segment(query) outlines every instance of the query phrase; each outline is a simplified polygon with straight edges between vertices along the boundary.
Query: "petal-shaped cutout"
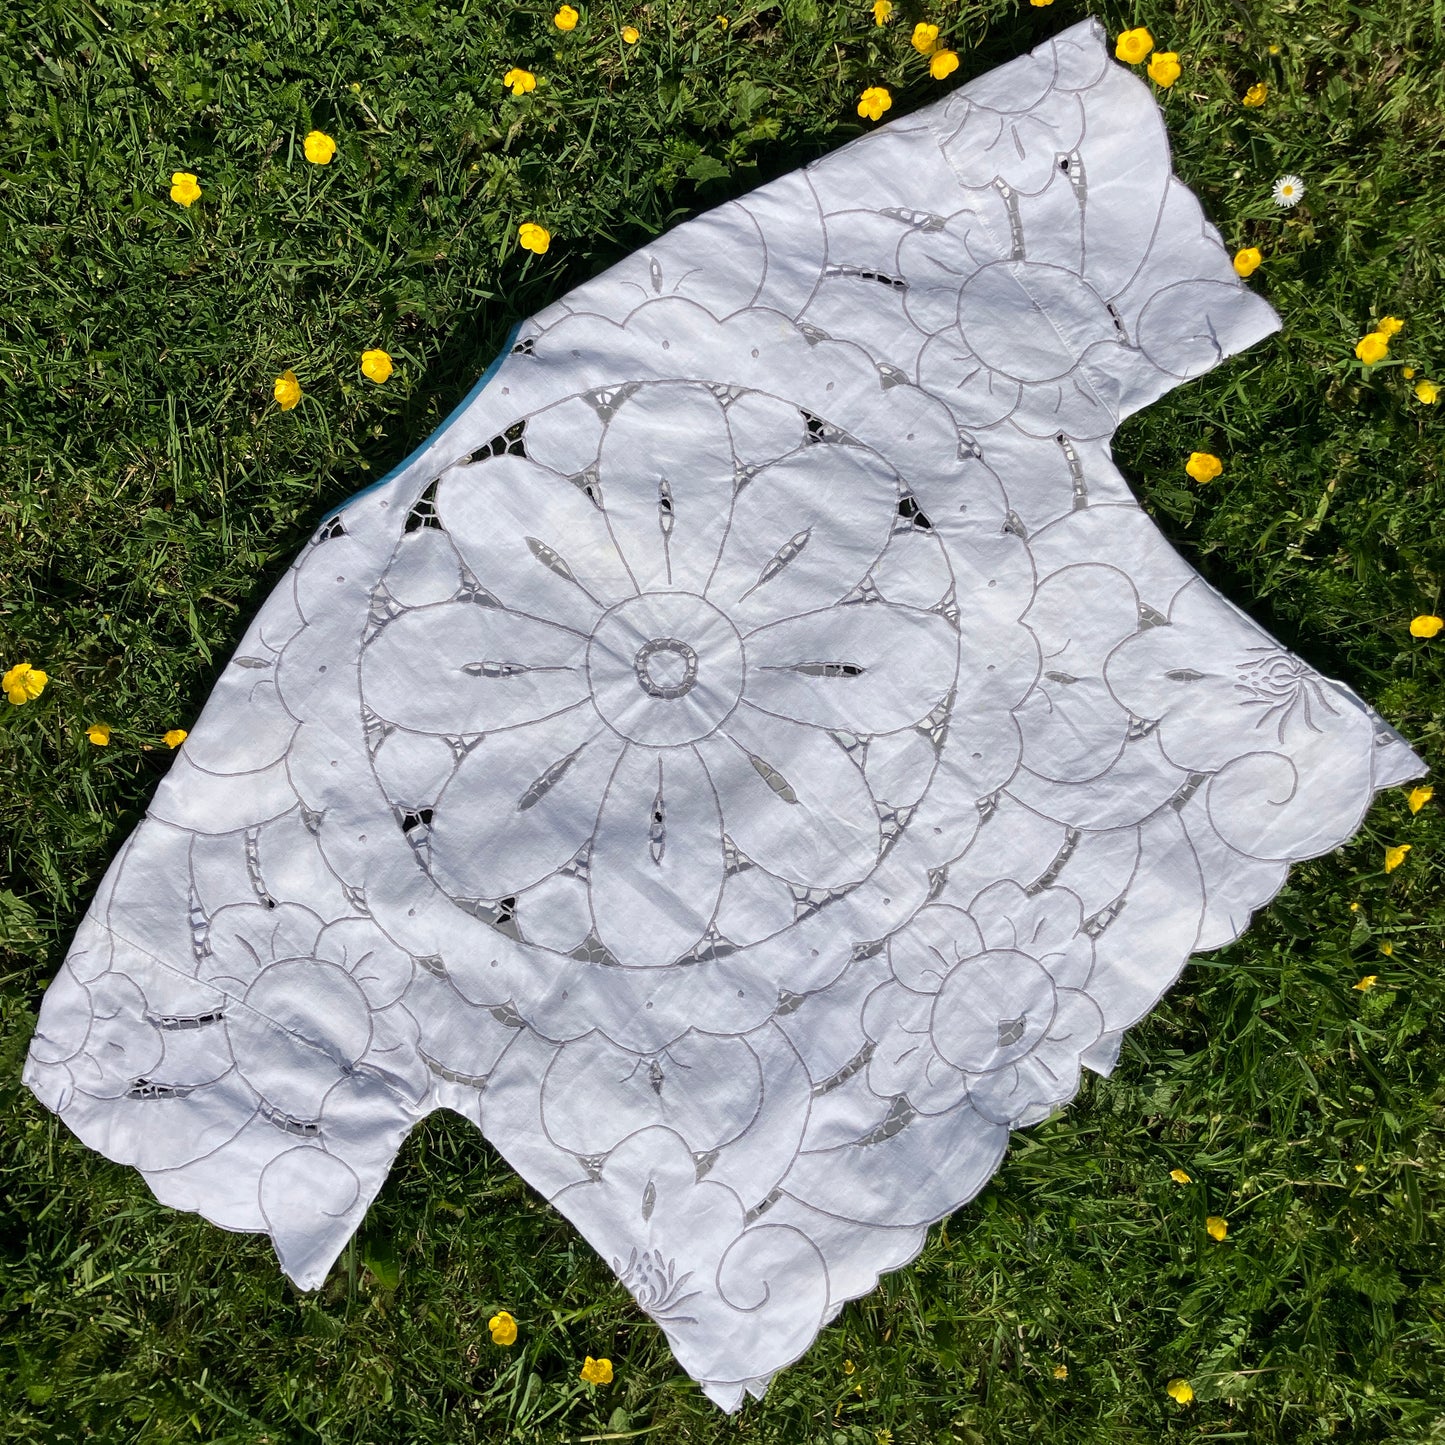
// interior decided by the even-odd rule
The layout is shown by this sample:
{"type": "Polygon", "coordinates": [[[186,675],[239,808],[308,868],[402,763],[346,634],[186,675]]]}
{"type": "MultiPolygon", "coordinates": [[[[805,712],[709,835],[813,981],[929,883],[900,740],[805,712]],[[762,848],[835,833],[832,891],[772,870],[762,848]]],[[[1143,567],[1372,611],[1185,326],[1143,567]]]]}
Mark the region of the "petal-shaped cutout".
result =
{"type": "Polygon", "coordinates": [[[877,455],[858,447],[820,442],[759,472],[738,495],[718,568],[708,588],[708,598],[744,630],[842,598],[864,578],[887,544],[901,493],[896,475],[877,455]]]}
{"type": "Polygon", "coordinates": [[[614,537],[639,588],[646,590],[679,589],[703,592],[715,567],[733,504],[735,466],[728,428],[720,402],[705,385],[645,385],[625,401],[606,429],[598,465],[603,506],[614,537]]]}
{"type": "Polygon", "coordinates": [[[450,895],[466,898],[500,899],[535,883],[570,860],[592,838],[603,793],[624,744],[604,727],[589,704],[548,722],[491,736],[467,755],[435,806],[430,837],[433,875],[450,895]],[[477,797],[494,800],[486,810],[475,806],[477,797]]]}
{"type": "Polygon", "coordinates": [[[411,610],[392,620],[364,649],[360,664],[363,700],[382,718],[422,732],[463,734],[494,731],[532,722],[569,708],[587,696],[584,641],[575,631],[503,609],[464,602],[449,602],[411,610]]]}
{"type": "Polygon", "coordinates": [[[881,838],[878,817],[861,770],[841,744],[823,731],[759,712],[744,704],[727,720],[724,735],[710,738],[697,746],[721,801],[725,827],[739,849],[766,869],[803,887],[837,888],[861,880],[877,862],[881,838]]]}
{"type": "Polygon", "coordinates": [[[909,727],[930,713],[952,688],[958,661],[958,633],[942,614],[887,603],[837,606],[792,617],[756,630],[744,640],[749,664],[745,698],[756,707],[817,726],[868,735],[909,727]]]}
{"type": "Polygon", "coordinates": [[[722,829],[717,800],[703,764],[690,748],[655,750],[629,746],[607,786],[590,861],[591,903],[598,934],[622,965],[663,966],[674,962],[696,944],[713,919],[723,879],[722,829]]]}
{"type": "Polygon", "coordinates": [[[612,539],[603,511],[580,486],[522,458],[504,455],[447,471],[436,486],[435,511],[480,587],[500,604],[588,632],[602,611],[637,590],[612,539]]]}

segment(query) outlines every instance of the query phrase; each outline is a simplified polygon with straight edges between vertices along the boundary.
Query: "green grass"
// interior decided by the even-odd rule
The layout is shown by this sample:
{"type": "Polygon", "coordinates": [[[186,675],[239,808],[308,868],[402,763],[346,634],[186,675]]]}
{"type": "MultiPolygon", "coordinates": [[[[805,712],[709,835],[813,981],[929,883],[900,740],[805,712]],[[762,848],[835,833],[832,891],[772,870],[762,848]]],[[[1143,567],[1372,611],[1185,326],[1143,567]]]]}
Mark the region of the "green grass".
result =
{"type": "MultiPolygon", "coordinates": [[[[550,27],[550,3],[200,0],[12,0],[0,25],[0,666],[27,659],[51,674],[41,700],[0,711],[3,990],[0,994],[0,1371],[8,1438],[17,1441],[446,1442],[628,1438],[802,1442],[1160,1441],[1445,1440],[1445,1038],[1445,828],[1437,801],[1412,818],[1399,791],[1383,798],[1347,848],[1304,866],[1240,944],[1200,961],[1068,1112],[1019,1136],[994,1184],[932,1236],[921,1259],[846,1311],[766,1398],[726,1421],[675,1368],[660,1336],[576,1235],[457,1117],[438,1113],[417,1129],[324,1291],[303,1297],[279,1276],[268,1242],[157,1207],[139,1177],[83,1149],[17,1082],[39,1000],[112,853],[135,824],[169,759],[159,735],[194,718],[243,627],[326,510],[390,468],[434,428],[521,319],[672,224],[813,158],[861,131],[853,106],[864,84],[890,84],[898,115],[942,92],[906,41],[919,4],[877,30],[864,2],[591,4],[570,38],[550,27]],[[379,344],[398,362],[385,388],[359,377],[358,353],[379,344]],[[611,1356],[618,1380],[593,1392],[576,1380],[583,1354],[611,1356]],[[300,138],[315,125],[339,140],[330,167],[307,165],[300,138]],[[307,394],[289,415],[271,402],[271,379],[291,366],[307,394]],[[198,174],[204,199],[185,211],[166,197],[172,170],[198,174]],[[518,251],[515,227],[534,218],[554,232],[545,258],[518,251]],[[484,1322],[505,1307],[522,1326],[512,1351],[492,1347],[484,1322]],[[538,91],[514,101],[499,79],[516,62],[538,73],[538,91]],[[1414,851],[1386,877],[1382,849],[1403,841],[1414,851]],[[1164,1394],[1173,1376],[1193,1381],[1188,1409],[1164,1394]],[[108,749],[84,740],[96,718],[115,728],[108,749]],[[1205,1236],[1206,1214],[1229,1217],[1226,1242],[1205,1236]]],[[[1128,422],[1115,450],[1147,506],[1199,570],[1314,664],[1354,685],[1437,764],[1445,747],[1445,643],[1411,639],[1409,617],[1445,608],[1445,408],[1415,403],[1399,367],[1445,382],[1445,3],[1146,1],[1101,12],[1111,31],[1144,22],[1185,67],[1163,103],[1182,175],[1233,245],[1260,245],[1267,262],[1252,280],[1284,315],[1284,332],[1128,422]],[[1387,362],[1366,372],[1353,342],[1385,313],[1406,319],[1387,362]],[[1194,448],[1222,455],[1225,477],[1200,489],[1180,469],[1194,448]],[[1286,170],[1306,179],[1305,205],[1278,213],[1268,188],[1286,170]],[[1272,87],[1262,110],[1236,100],[1258,78],[1272,87]]],[[[1082,10],[977,0],[928,6],[963,58],[956,85],[1081,17],[1082,10]]]]}

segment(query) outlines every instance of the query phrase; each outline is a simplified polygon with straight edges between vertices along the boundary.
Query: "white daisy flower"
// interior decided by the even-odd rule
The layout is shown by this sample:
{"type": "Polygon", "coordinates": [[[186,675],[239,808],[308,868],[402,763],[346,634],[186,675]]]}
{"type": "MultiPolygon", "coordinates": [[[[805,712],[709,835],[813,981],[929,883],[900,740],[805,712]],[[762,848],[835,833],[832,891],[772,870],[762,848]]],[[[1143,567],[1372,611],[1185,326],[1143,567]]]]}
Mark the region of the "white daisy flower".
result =
{"type": "Polygon", "coordinates": [[[1272,193],[1275,203],[1282,208],[1294,207],[1302,198],[1305,192],[1304,183],[1297,175],[1287,174],[1274,183],[1272,193]]]}

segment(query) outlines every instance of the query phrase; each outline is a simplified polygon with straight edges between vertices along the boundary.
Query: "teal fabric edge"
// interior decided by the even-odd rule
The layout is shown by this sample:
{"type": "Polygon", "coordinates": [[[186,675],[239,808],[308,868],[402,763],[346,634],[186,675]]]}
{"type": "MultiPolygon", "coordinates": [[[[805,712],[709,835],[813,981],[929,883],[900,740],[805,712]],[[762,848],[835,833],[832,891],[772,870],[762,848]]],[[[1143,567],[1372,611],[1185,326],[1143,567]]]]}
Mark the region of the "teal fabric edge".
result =
{"type": "Polygon", "coordinates": [[[445,418],[435,431],[381,478],[358,491],[327,511],[326,517],[328,521],[362,497],[382,487],[403,471],[420,452],[443,435],[462,415],[495,375],[515,344],[528,318],[521,318],[510,328],[499,352],[486,367],[470,390],[445,418]]]}

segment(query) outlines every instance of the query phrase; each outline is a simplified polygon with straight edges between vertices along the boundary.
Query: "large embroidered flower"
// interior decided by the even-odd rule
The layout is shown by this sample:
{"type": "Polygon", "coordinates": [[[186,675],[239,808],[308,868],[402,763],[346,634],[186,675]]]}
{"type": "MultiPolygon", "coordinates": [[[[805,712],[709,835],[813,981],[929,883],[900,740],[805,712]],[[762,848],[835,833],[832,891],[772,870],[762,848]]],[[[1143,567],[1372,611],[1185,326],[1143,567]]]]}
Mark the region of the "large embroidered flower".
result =
{"type": "Polygon", "coordinates": [[[904,1096],[920,1113],[941,1113],[968,1099],[979,1113],[997,1124],[1033,1123],[1076,1092],[1081,1055],[1103,1032],[1102,1014],[1084,990],[1093,965],[1093,941],[1083,929],[1079,899],[1066,889],[1045,888],[1031,894],[1012,881],[1001,881],[978,893],[966,911],[944,904],[929,906],[890,941],[888,950],[894,978],[868,996],[863,1026],[876,1045],[868,1066],[869,1088],[883,1096],[904,1096]]]}
{"type": "Polygon", "coordinates": [[[386,584],[391,602],[409,604],[371,637],[360,662],[363,700],[386,737],[381,769],[408,793],[431,875],[451,897],[510,914],[518,894],[552,881],[520,909],[536,940],[571,949],[590,937],[595,955],[631,965],[667,965],[718,946],[751,943],[791,923],[798,897],[849,889],[870,874],[899,825],[861,744],[875,737],[919,777],[888,787],[915,799],[927,784],[936,752],[927,738],[955,684],[960,630],[941,605],[951,582],[945,565],[931,590],[901,578],[893,601],[872,580],[897,534],[916,532],[917,503],[884,459],[762,393],[678,382],[625,387],[611,400],[596,464],[572,478],[513,452],[449,469],[428,496],[386,584]],[[715,927],[726,878],[761,869],[729,907],[725,941],[715,927]]]}

